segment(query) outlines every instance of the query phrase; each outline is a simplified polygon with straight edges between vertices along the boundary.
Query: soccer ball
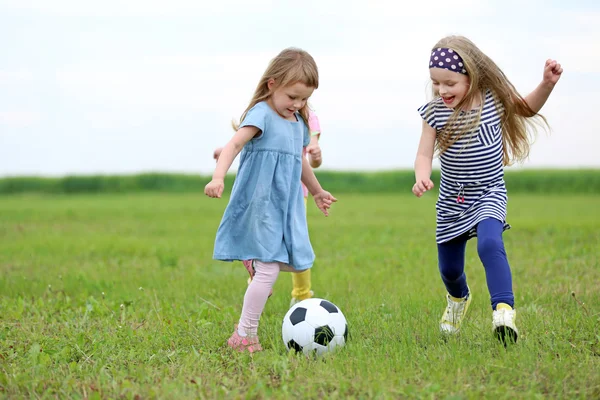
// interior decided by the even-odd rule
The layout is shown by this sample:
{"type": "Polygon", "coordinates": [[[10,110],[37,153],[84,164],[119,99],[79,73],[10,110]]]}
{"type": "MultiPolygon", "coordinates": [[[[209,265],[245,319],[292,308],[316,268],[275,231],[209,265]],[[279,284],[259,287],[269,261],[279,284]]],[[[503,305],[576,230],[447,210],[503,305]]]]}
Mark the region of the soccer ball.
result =
{"type": "Polygon", "coordinates": [[[293,350],[307,354],[315,353],[321,355],[339,347],[343,347],[347,341],[348,331],[347,321],[341,310],[332,303],[326,300],[315,298],[311,298],[300,302],[291,307],[284,317],[282,327],[282,335],[283,341],[288,350],[293,350]]]}

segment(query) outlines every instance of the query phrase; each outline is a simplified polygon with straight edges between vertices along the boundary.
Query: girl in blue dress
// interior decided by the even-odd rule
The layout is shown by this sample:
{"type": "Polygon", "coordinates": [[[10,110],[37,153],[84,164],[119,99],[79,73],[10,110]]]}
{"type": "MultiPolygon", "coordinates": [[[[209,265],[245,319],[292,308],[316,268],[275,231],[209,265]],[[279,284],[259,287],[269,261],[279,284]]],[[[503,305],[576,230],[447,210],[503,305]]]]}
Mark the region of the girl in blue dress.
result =
{"type": "Polygon", "coordinates": [[[205,186],[205,195],[220,199],[224,189],[224,178],[236,156],[241,152],[239,167],[229,202],[217,232],[214,251],[214,259],[225,261],[241,260],[253,279],[246,291],[241,316],[227,344],[234,349],[251,353],[262,350],[257,333],[259,320],[268,297],[280,271],[299,272],[311,268],[315,258],[309,237],[301,182],[305,184],[319,209],[327,216],[331,204],[338,200],[321,187],[302,151],[310,142],[307,100],[318,86],[318,69],[312,57],[302,49],[287,48],[274,58],[263,75],[248,107],[241,117],[239,126],[234,126],[236,133],[222,150],[211,182],[205,186]]]}
{"type": "Polygon", "coordinates": [[[435,99],[419,108],[423,121],[423,129],[415,164],[416,182],[411,190],[418,198],[433,188],[431,173],[434,150],[438,150],[441,163],[441,174],[439,196],[436,206],[437,216],[436,238],[440,273],[447,290],[447,304],[440,323],[441,332],[453,334],[458,332],[472,298],[464,271],[466,241],[476,236],[478,253],[484,267],[492,306],[492,328],[501,340],[517,340],[518,332],[515,321],[514,299],[511,274],[502,238],[503,230],[510,228],[506,222],[507,193],[504,180],[504,166],[528,157],[531,141],[526,128],[535,116],[546,122],[538,113],[548,98],[563,72],[560,64],[553,60],[546,60],[542,81],[534,91],[525,97],[521,96],[495,63],[469,40],[460,36],[450,36],[439,41],[431,51],[429,67],[435,99]]]}

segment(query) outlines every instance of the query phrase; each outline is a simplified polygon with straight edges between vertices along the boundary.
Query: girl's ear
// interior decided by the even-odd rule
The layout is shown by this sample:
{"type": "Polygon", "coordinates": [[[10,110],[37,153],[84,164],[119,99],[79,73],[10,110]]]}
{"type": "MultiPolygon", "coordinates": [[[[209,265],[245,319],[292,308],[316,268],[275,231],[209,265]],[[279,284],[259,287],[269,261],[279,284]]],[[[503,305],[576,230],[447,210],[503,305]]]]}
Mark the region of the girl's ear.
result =
{"type": "Polygon", "coordinates": [[[267,83],[267,86],[270,92],[271,91],[274,89],[275,85],[275,80],[273,79],[269,79],[267,83]]]}

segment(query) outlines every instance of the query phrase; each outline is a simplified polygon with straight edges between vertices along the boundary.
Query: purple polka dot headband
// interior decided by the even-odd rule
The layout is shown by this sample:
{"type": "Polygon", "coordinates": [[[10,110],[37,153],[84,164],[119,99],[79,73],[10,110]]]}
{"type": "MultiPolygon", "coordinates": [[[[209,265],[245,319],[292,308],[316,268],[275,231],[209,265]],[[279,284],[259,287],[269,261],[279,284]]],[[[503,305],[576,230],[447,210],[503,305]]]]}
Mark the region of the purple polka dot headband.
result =
{"type": "Polygon", "coordinates": [[[432,51],[429,64],[430,68],[440,68],[463,74],[468,75],[466,70],[464,66],[464,62],[458,53],[451,49],[447,48],[437,48],[432,51]]]}

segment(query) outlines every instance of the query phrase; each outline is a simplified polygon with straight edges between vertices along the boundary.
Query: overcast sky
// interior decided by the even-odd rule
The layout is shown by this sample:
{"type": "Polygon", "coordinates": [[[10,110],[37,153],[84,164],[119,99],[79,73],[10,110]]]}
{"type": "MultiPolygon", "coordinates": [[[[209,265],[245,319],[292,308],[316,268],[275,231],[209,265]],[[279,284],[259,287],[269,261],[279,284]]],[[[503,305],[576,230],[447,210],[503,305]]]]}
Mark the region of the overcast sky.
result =
{"type": "Polygon", "coordinates": [[[525,167],[600,167],[600,131],[594,117],[600,85],[600,3],[593,1],[519,1],[435,0],[412,2],[366,0],[362,1],[306,0],[301,2],[257,0],[182,1],[124,0],[83,1],[69,0],[0,0],[0,175],[55,175],[101,173],[132,173],[149,171],[213,173],[212,150],[232,137],[231,118],[239,118],[269,60],[285,47],[298,46],[312,53],[320,69],[320,86],[311,99],[322,125],[323,168],[338,170],[380,170],[412,167],[422,124],[416,109],[429,99],[428,56],[435,41],[448,34],[464,34],[496,61],[524,96],[540,83],[545,59],[555,58],[565,67],[563,76],[543,111],[553,131],[539,136],[525,167]]]}

